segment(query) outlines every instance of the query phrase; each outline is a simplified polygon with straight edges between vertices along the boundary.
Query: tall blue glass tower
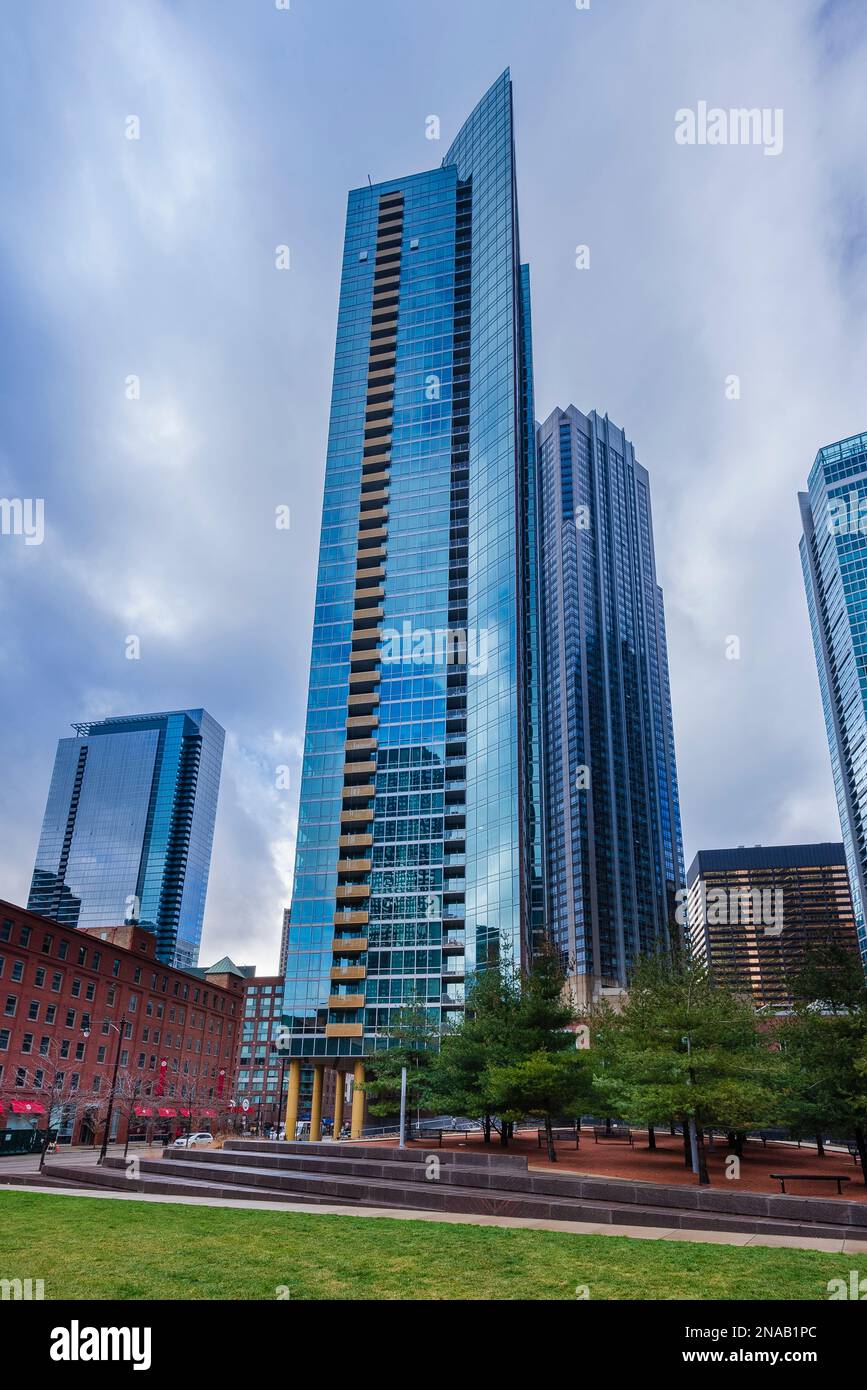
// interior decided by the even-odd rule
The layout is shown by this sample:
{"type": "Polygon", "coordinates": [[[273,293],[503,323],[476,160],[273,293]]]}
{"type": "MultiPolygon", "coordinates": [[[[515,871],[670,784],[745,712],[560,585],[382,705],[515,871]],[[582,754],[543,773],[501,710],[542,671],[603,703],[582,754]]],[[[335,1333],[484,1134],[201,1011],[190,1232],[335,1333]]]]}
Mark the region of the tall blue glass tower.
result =
{"type": "Polygon", "coordinates": [[[294,890],[286,951],[285,1055],[306,1061],[362,1058],[388,1044],[395,1011],[423,1007],[435,1029],[461,1013],[466,977],[502,953],[524,962],[544,921],[539,710],[536,497],[529,283],[519,257],[510,78],[506,71],[481,99],[437,169],[350,192],[346,225],[324,498],[294,890]]]}
{"type": "Polygon", "coordinates": [[[631,965],[639,954],[670,942],[676,927],[677,893],[685,881],[662,591],[656,577],[648,475],[621,429],[592,411],[588,417],[573,407],[554,410],[538,431],[541,507],[546,755],[546,817],[550,930],[579,1002],[591,1002],[606,990],[625,989],[631,965]]]}
{"type": "Polygon", "coordinates": [[[225,731],[202,709],[112,718],[74,725],[76,736],[59,740],[28,903],[29,909],[72,927],[98,927],[137,922],[156,933],[158,959],[181,968],[197,965],[209,871],[225,731]]]}
{"type": "Polygon", "coordinates": [[[803,531],[800,550],[831,762],[861,954],[867,969],[867,925],[864,918],[867,899],[867,434],[860,434],[819,449],[808,479],[808,492],[799,494],[803,531]]]}

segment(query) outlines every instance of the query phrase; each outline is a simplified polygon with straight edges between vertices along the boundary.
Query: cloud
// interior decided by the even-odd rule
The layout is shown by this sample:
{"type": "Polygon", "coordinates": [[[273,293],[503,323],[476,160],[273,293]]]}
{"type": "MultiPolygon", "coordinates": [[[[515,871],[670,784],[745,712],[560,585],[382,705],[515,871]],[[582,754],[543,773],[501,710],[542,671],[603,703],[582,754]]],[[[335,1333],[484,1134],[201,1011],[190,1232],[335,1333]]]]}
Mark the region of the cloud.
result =
{"type": "Polygon", "coordinates": [[[0,543],[2,820],[0,894],[25,899],[56,743],[75,718],[204,704],[229,731],[202,951],[274,965],[291,870],[346,189],[435,164],[475,100],[507,62],[514,74],[522,253],[531,263],[538,415],[559,403],[607,411],[628,433],[651,476],[658,569],[665,594],[687,853],[720,845],[840,836],[799,566],[797,494],[819,445],[865,428],[867,237],[863,5],[794,0],[675,6],[664,0],[623,0],[616,6],[528,6],[524,0],[446,0],[434,11],[391,0],[364,7],[351,0],[291,7],[170,4],[84,1],[73,8],[16,7],[2,16],[7,79],[0,100],[0,295],[7,329],[0,347],[3,494],[46,498],[46,543],[26,550],[0,543]],[[773,160],[753,148],[678,147],[674,111],[703,99],[718,105],[784,107],[785,150],[773,160]],[[574,269],[574,245],[591,244],[591,270],[574,269]],[[429,112],[441,115],[443,143],[424,138],[429,112]],[[292,271],[275,271],[274,247],[291,246],[292,271]],[[291,765],[292,789],[277,793],[274,766],[291,765]],[[291,505],[292,530],[276,530],[274,508],[291,505]],[[126,660],[124,638],[141,636],[141,660],[126,660]],[[726,660],[726,637],[741,637],[741,659],[726,660]],[[140,117],[140,140],[125,138],[128,115],[140,117]],[[726,399],[729,375],[740,377],[740,399],[726,399]],[[128,376],[140,378],[140,399],[127,399],[128,376]]]}

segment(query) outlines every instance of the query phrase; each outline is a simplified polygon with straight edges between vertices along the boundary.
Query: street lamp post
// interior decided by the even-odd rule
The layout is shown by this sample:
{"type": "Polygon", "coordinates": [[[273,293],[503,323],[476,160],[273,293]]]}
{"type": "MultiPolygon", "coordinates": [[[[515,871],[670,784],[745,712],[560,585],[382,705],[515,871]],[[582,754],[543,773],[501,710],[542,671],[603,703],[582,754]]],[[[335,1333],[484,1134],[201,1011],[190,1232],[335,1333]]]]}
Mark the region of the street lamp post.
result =
{"type": "Polygon", "coordinates": [[[116,1088],[123,1034],[122,1026],[110,1023],[110,1027],[115,1029],[118,1035],[118,1042],[116,1047],[105,1127],[97,1165],[103,1165],[106,1156],[113,1112],[114,1096],[116,1088]]]}

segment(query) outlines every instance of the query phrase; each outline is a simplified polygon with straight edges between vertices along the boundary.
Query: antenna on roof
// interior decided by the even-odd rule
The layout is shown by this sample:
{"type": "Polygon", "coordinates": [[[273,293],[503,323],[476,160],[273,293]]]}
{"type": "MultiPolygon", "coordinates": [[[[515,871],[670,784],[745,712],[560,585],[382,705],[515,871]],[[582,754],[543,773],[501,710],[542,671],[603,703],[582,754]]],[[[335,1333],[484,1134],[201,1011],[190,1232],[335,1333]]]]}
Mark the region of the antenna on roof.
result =
{"type": "Polygon", "coordinates": [[[368,179],[369,185],[372,189],[372,182],[370,174],[368,174],[368,179]]]}

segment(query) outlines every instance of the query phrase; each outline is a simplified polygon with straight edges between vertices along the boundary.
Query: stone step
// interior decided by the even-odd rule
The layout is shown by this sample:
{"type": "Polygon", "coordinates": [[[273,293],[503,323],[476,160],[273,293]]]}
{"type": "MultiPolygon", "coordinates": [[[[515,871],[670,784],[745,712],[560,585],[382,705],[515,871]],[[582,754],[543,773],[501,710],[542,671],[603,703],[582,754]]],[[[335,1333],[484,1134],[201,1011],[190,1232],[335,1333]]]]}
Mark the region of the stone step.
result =
{"type": "Polygon", "coordinates": [[[525,1189],[531,1177],[526,1168],[467,1165],[452,1162],[451,1157],[437,1151],[430,1154],[419,1151],[412,1161],[393,1160],[388,1149],[380,1149],[376,1159],[365,1159],[354,1153],[328,1151],[330,1146],[302,1145],[293,1153],[247,1149],[230,1150],[188,1149],[167,1149],[166,1160],[183,1166],[193,1162],[207,1162],[217,1168],[241,1165],[248,1168],[259,1168],[276,1171],[318,1174],[327,1173],[346,1177],[418,1182],[429,1182],[429,1161],[432,1157],[437,1160],[440,1179],[457,1185],[525,1189]]]}
{"type": "MultiPolygon", "coordinates": [[[[289,1202],[315,1198],[325,1203],[366,1206],[608,1224],[659,1226],[665,1228],[839,1238],[861,1235],[851,1225],[724,1212],[702,1211],[686,1206],[636,1200],[636,1184],[624,1183],[616,1195],[627,1200],[614,1200],[572,1195],[561,1186],[562,1180],[541,1176],[542,1182],[536,1190],[458,1185],[444,1181],[422,1184],[351,1178],[323,1171],[302,1173],[235,1165],[221,1168],[222,1186],[203,1153],[189,1164],[199,1181],[220,1186],[222,1192],[238,1193],[239,1187],[251,1188],[289,1202]]],[[[142,1169],[171,1180],[172,1163],[168,1160],[142,1160],[142,1169]]],[[[659,1188],[655,1194],[680,1190],[659,1188]]]]}
{"type": "Polygon", "coordinates": [[[314,1194],[295,1193],[289,1197],[284,1193],[261,1187],[246,1187],[240,1184],[223,1185],[213,1180],[177,1175],[160,1167],[162,1160],[142,1160],[138,1177],[128,1177],[120,1160],[107,1159],[104,1166],[88,1165],[60,1166],[37,1185],[82,1188],[92,1187],[120,1192],[148,1193],[157,1195],[200,1196],[222,1200],[290,1201],[312,1205],[320,1205],[331,1200],[314,1194]],[[151,1171],[152,1166],[160,1168],[159,1172],[151,1171]]]}
{"type": "Polygon", "coordinates": [[[438,1185],[480,1192],[521,1193],[532,1198],[600,1202],[626,1208],[648,1207],[690,1213],[690,1222],[698,1229],[700,1215],[828,1227],[847,1231],[850,1236],[867,1240],[867,1204],[837,1199],[736,1191],[733,1185],[728,1189],[660,1184],[526,1168],[526,1157],[520,1157],[517,1165],[470,1165],[450,1162],[445,1151],[416,1150],[412,1156],[393,1148],[331,1144],[273,1145],[237,1140],[231,1150],[170,1150],[171,1160],[209,1162],[221,1167],[240,1167],[322,1180],[347,1178],[374,1184],[391,1183],[426,1188],[432,1186],[425,1163],[432,1153],[440,1162],[438,1185]],[[376,1162],[359,1158],[361,1149],[376,1152],[376,1162]]]}
{"type": "MultiPolygon", "coordinates": [[[[361,1142],[342,1143],[338,1141],[320,1142],[305,1142],[231,1139],[224,1142],[222,1151],[246,1153],[251,1151],[272,1154],[289,1154],[348,1157],[358,1161],[366,1160],[400,1162],[414,1164],[433,1154],[453,1165],[475,1168],[502,1168],[527,1172],[528,1162],[526,1155],[511,1154],[493,1145],[490,1152],[473,1152],[448,1146],[439,1149],[434,1141],[429,1148],[415,1143],[404,1149],[381,1144],[365,1144],[361,1142]]],[[[198,1152],[220,1152],[213,1150],[202,1150],[198,1152]]]]}

